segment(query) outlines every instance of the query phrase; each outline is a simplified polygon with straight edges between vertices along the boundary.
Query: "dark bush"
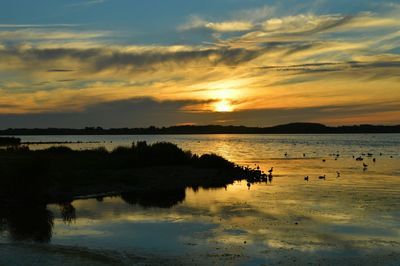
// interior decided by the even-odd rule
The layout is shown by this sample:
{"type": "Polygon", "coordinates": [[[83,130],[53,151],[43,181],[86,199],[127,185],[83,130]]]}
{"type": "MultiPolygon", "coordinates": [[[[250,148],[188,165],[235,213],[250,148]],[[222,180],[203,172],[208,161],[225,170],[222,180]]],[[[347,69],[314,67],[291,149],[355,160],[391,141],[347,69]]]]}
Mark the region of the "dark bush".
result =
{"type": "Polygon", "coordinates": [[[196,165],[200,167],[223,168],[221,169],[224,169],[231,168],[235,166],[234,163],[231,162],[222,157],[215,154],[203,154],[205,155],[201,155],[196,161],[196,165]]]}
{"type": "Polygon", "coordinates": [[[21,141],[21,139],[20,138],[12,137],[0,137],[0,146],[5,146],[20,145],[21,141]]]}
{"type": "Polygon", "coordinates": [[[65,146],[53,146],[48,148],[44,150],[43,151],[43,152],[56,153],[69,153],[74,151],[70,148],[65,146]]]}

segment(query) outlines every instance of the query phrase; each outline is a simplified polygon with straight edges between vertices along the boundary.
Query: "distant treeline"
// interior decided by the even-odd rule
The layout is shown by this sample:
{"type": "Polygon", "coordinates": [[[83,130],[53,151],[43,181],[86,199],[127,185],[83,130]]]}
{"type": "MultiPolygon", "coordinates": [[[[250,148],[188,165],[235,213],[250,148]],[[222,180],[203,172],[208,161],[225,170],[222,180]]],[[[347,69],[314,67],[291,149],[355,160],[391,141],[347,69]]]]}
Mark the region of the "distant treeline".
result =
{"type": "Polygon", "coordinates": [[[166,134],[331,134],[368,133],[400,133],[400,125],[387,126],[379,125],[364,125],[342,126],[333,127],[315,123],[292,123],[290,124],[281,125],[270,127],[257,127],[235,126],[209,125],[189,125],[165,127],[156,127],[152,126],[145,128],[117,128],[105,129],[101,127],[87,127],[82,129],[62,128],[36,128],[30,129],[26,128],[8,129],[0,130],[0,135],[135,135],[166,134]]]}

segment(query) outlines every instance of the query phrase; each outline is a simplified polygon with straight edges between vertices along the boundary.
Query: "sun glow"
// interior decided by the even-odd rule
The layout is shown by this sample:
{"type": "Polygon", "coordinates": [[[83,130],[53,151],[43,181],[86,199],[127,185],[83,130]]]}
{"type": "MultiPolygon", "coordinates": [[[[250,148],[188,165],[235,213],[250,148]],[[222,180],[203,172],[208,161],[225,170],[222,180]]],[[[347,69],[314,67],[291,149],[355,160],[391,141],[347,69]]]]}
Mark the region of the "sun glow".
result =
{"type": "Polygon", "coordinates": [[[220,101],[215,103],[214,110],[217,112],[231,112],[233,111],[233,107],[229,101],[227,100],[222,100],[220,101]]]}

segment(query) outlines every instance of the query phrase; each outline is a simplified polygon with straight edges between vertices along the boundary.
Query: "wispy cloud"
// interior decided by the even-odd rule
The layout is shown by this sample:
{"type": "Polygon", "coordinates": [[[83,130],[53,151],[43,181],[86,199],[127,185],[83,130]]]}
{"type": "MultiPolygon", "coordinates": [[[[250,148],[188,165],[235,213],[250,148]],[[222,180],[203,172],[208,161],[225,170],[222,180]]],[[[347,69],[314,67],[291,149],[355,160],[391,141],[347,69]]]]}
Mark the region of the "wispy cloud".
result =
{"type": "Polygon", "coordinates": [[[107,36],[109,34],[106,32],[96,32],[74,31],[50,30],[26,29],[22,30],[20,29],[18,30],[6,30],[0,31],[0,41],[3,40],[21,41],[38,40],[81,40],[98,38],[107,36]]]}
{"type": "Polygon", "coordinates": [[[68,5],[68,7],[87,7],[96,5],[104,3],[108,1],[109,0],[85,0],[87,1],[83,1],[74,3],[68,5]]]}
{"type": "Polygon", "coordinates": [[[254,25],[251,22],[247,21],[231,21],[215,22],[207,21],[197,16],[192,16],[188,22],[178,27],[178,29],[182,31],[193,30],[206,29],[211,31],[222,32],[234,32],[247,31],[253,29],[254,25]]]}
{"type": "Polygon", "coordinates": [[[322,31],[333,28],[346,23],[350,18],[338,15],[325,15],[319,16],[312,14],[300,14],[300,15],[269,19],[262,23],[262,29],[267,33],[274,33],[282,35],[284,34],[303,33],[321,32],[322,31]]]}
{"type": "Polygon", "coordinates": [[[0,28],[54,28],[71,27],[76,27],[81,26],[78,24],[0,24],[0,28]]]}
{"type": "MultiPolygon", "coordinates": [[[[206,29],[217,32],[238,32],[243,31],[247,32],[244,37],[250,36],[265,37],[282,37],[302,34],[307,35],[325,32],[346,32],[358,30],[372,30],[378,28],[394,28],[400,26],[400,20],[395,16],[390,17],[370,12],[364,12],[354,15],[331,14],[325,15],[318,15],[311,13],[293,15],[278,17],[274,16],[268,12],[261,10],[260,14],[240,20],[210,21],[204,19],[199,16],[191,16],[186,23],[178,27],[179,30],[185,31],[202,29],[206,29]],[[270,17],[262,20],[256,19],[265,15],[270,17]]],[[[257,11],[254,10],[250,11],[245,11],[252,13],[257,11]]]]}
{"type": "Polygon", "coordinates": [[[277,6],[264,5],[259,7],[240,10],[241,11],[237,11],[232,14],[232,17],[236,18],[240,20],[245,20],[255,22],[259,21],[263,21],[269,18],[274,17],[275,17],[278,12],[278,10],[277,6]]]}

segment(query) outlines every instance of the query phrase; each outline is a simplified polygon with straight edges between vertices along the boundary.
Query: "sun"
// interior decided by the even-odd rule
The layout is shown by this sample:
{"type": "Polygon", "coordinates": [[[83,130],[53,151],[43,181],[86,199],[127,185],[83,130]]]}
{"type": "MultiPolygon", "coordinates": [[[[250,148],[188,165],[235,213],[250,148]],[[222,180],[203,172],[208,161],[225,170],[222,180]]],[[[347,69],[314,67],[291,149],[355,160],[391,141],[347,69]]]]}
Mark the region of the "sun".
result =
{"type": "Polygon", "coordinates": [[[221,101],[216,102],[214,106],[214,110],[217,112],[231,112],[233,111],[233,107],[229,101],[225,100],[221,100],[221,101]]]}

